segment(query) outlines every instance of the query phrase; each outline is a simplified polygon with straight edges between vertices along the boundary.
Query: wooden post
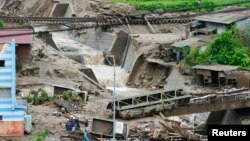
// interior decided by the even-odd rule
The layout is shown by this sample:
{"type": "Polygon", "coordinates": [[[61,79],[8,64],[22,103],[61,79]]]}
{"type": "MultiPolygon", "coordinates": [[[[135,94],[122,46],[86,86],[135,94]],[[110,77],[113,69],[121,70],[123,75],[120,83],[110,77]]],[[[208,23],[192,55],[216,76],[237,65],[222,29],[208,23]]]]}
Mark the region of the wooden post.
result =
{"type": "Polygon", "coordinates": [[[228,87],[228,80],[227,77],[228,79],[228,74],[226,72],[226,79],[225,86],[228,87]]]}
{"type": "Polygon", "coordinates": [[[129,22],[127,18],[125,18],[125,19],[127,23],[127,24],[130,34],[132,34],[132,32],[129,22]]]}
{"type": "Polygon", "coordinates": [[[150,22],[149,23],[146,17],[144,17],[145,20],[148,26],[151,33],[154,34],[155,34],[155,30],[154,29],[151,25],[150,22]]]}
{"type": "Polygon", "coordinates": [[[205,75],[203,75],[203,86],[205,86],[205,75]]]}
{"type": "Polygon", "coordinates": [[[220,82],[219,71],[218,73],[218,77],[219,89],[220,87],[220,82]]]}

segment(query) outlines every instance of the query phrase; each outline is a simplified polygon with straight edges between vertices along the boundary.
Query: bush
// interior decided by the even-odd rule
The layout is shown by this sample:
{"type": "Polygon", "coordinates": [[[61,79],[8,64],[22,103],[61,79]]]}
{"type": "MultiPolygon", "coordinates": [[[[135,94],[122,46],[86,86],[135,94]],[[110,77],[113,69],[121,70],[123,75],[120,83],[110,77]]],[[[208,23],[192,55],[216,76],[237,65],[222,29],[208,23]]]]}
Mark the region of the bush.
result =
{"type": "Polygon", "coordinates": [[[5,26],[5,25],[4,21],[0,20],[0,28],[4,28],[5,26]]]}
{"type": "Polygon", "coordinates": [[[49,130],[46,129],[46,130],[39,132],[37,136],[36,135],[35,139],[32,140],[34,141],[41,141],[45,140],[46,137],[49,136],[49,130]]]}
{"type": "Polygon", "coordinates": [[[69,90],[68,91],[64,91],[63,95],[63,99],[66,100],[70,99],[71,96],[72,98],[73,92],[69,90]]]}
{"type": "Polygon", "coordinates": [[[57,96],[53,96],[53,97],[48,96],[47,92],[44,90],[42,90],[40,96],[34,96],[33,98],[29,97],[27,99],[28,103],[29,101],[34,103],[32,104],[35,105],[39,105],[43,104],[47,101],[50,101],[56,98],[59,98],[57,96]]]}
{"type": "Polygon", "coordinates": [[[74,101],[81,102],[83,102],[83,100],[78,94],[73,92],[74,91],[69,90],[68,91],[64,91],[63,95],[63,99],[65,100],[69,100],[70,99],[74,101]]]}
{"type": "Polygon", "coordinates": [[[27,102],[30,103],[33,101],[33,98],[29,96],[29,97],[26,98],[27,102]]]}
{"type": "Polygon", "coordinates": [[[21,62],[17,61],[16,66],[16,71],[17,73],[22,70],[23,66],[23,64],[21,62]]]}
{"type": "Polygon", "coordinates": [[[222,33],[222,34],[218,35],[216,39],[209,45],[208,46],[205,52],[201,53],[200,53],[198,47],[194,50],[186,57],[184,61],[186,65],[191,66],[193,66],[199,64],[217,64],[232,65],[250,68],[250,53],[249,49],[244,46],[244,42],[242,41],[240,36],[244,33],[235,27],[231,29],[222,33]]]}

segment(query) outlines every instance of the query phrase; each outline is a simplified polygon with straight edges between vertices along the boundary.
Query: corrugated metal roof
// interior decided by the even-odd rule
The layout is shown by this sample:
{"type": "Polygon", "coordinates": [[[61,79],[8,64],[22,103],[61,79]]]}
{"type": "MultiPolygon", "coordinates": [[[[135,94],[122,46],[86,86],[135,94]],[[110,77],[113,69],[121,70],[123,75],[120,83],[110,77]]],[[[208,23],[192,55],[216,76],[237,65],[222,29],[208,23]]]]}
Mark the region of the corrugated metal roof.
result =
{"type": "Polygon", "coordinates": [[[250,17],[250,9],[246,8],[238,7],[230,7],[219,11],[216,13],[209,14],[196,17],[195,20],[203,21],[212,22],[216,23],[229,24],[245,19],[250,17]]]}
{"type": "Polygon", "coordinates": [[[197,69],[208,70],[217,71],[221,71],[226,72],[236,70],[240,67],[237,66],[223,65],[216,64],[218,65],[198,65],[193,67],[193,69],[197,69]]]}
{"type": "Polygon", "coordinates": [[[32,44],[33,40],[33,30],[31,29],[1,29],[0,32],[0,42],[5,43],[10,41],[14,41],[13,40],[17,43],[15,44],[32,44]],[[15,35],[17,34],[27,34],[25,35],[15,35]],[[4,36],[6,37],[3,37],[4,36]]]}

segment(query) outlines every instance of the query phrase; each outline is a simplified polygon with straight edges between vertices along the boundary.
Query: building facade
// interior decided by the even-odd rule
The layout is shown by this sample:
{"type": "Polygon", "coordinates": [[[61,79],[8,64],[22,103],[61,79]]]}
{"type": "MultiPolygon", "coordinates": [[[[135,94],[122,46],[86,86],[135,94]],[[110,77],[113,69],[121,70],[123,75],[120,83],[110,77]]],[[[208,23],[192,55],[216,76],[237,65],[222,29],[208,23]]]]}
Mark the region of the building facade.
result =
{"type": "Polygon", "coordinates": [[[15,72],[16,68],[15,42],[10,42],[8,43],[4,43],[0,44],[0,136],[22,136],[24,133],[24,118],[26,114],[26,105],[24,102],[16,100],[16,76],[15,72]]]}
{"type": "Polygon", "coordinates": [[[0,38],[0,42],[3,43],[5,43],[14,40],[16,45],[16,51],[15,49],[16,57],[16,61],[19,63],[30,63],[32,60],[32,56],[30,52],[31,50],[31,46],[33,42],[33,32],[35,32],[31,29],[1,29],[0,31],[0,35],[2,35],[0,38]]]}

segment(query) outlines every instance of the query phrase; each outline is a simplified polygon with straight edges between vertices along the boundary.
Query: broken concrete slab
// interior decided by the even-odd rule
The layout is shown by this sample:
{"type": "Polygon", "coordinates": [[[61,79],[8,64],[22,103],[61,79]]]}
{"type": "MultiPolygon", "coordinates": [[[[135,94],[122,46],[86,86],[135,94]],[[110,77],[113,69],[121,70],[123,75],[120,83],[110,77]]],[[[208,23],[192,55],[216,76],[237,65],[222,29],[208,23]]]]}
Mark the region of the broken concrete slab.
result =
{"type": "Polygon", "coordinates": [[[156,48],[160,46],[161,45],[167,46],[168,45],[171,43],[180,39],[180,35],[172,34],[139,34],[139,36],[137,37],[132,37],[131,42],[129,48],[125,54],[124,60],[123,61],[122,66],[126,71],[130,72],[132,69],[135,63],[139,57],[140,56],[143,54],[147,54],[149,52],[150,48],[151,50],[156,48]]]}

